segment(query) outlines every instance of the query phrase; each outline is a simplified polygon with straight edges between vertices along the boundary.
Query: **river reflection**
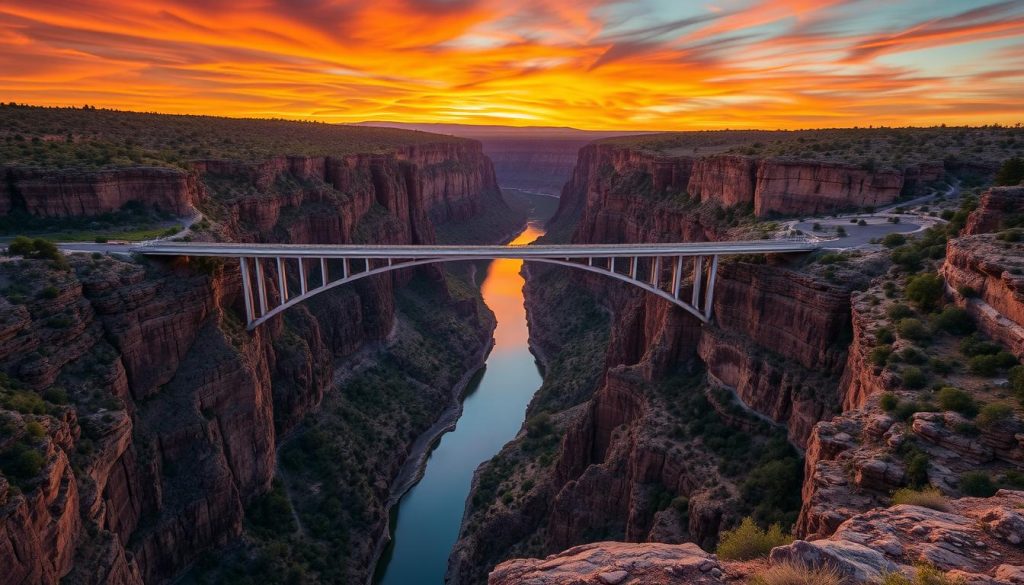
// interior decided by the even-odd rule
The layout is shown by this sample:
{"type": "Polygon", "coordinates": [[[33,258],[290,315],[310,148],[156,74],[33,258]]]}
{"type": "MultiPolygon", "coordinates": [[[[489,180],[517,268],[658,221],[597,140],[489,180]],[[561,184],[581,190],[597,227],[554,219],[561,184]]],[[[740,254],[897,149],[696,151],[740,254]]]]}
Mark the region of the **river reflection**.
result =
{"type": "MultiPolygon", "coordinates": [[[[455,430],[444,435],[428,460],[424,477],[402,499],[392,519],[393,541],[383,558],[376,582],[385,585],[442,585],[450,551],[457,538],[473,472],[480,463],[492,457],[517,433],[523,422],[526,407],[543,380],[528,347],[528,334],[522,290],[524,281],[520,274],[522,260],[502,259],[491,262],[481,288],[484,301],[496,315],[495,345],[487,359],[485,369],[464,402],[464,410],[455,430]]],[[[539,226],[531,224],[510,243],[528,244],[545,233],[539,226]]]]}

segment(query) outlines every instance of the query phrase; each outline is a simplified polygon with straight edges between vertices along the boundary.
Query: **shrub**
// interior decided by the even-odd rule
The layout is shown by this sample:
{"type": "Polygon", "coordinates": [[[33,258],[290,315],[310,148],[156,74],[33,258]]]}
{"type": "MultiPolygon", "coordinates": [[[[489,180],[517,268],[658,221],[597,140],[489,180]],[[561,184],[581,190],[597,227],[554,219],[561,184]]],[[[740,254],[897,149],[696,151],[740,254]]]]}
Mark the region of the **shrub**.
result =
{"type": "Polygon", "coordinates": [[[2,456],[0,463],[5,474],[18,480],[22,486],[26,480],[34,479],[41,471],[45,462],[45,457],[34,448],[19,442],[14,444],[12,448],[2,456]]]}
{"type": "Polygon", "coordinates": [[[31,421],[26,424],[26,431],[29,436],[36,439],[42,438],[46,434],[44,427],[40,423],[35,421],[31,421]]]}
{"type": "Polygon", "coordinates": [[[976,424],[983,429],[990,429],[1012,418],[1013,414],[1013,409],[1009,405],[1002,403],[990,403],[981,408],[976,418],[976,424]]]}
{"type": "Polygon", "coordinates": [[[1015,156],[1004,161],[995,177],[994,184],[998,186],[1012,186],[1020,184],[1024,179],[1024,159],[1015,156]]]}
{"type": "Polygon", "coordinates": [[[938,275],[934,273],[927,273],[911,277],[908,281],[905,291],[906,297],[923,311],[929,312],[934,309],[938,302],[942,299],[944,290],[944,280],[938,275]]]}
{"type": "Polygon", "coordinates": [[[947,499],[937,488],[932,487],[928,487],[920,490],[905,488],[900,489],[893,493],[892,500],[893,505],[898,505],[902,504],[920,506],[941,511],[949,511],[949,505],[947,499]]]}
{"type": "Polygon", "coordinates": [[[964,472],[960,477],[960,488],[963,493],[968,496],[979,497],[989,497],[995,494],[997,490],[996,486],[989,475],[981,471],[964,472]]]}
{"type": "Polygon", "coordinates": [[[875,331],[875,336],[876,340],[880,343],[886,344],[890,344],[895,341],[895,337],[891,329],[887,327],[881,327],[875,331]]]}
{"type": "Polygon", "coordinates": [[[917,389],[924,388],[927,383],[928,379],[927,375],[918,368],[912,366],[908,366],[902,371],[901,376],[904,387],[911,389],[917,389]]]}
{"type": "Polygon", "coordinates": [[[883,392],[878,403],[882,409],[887,412],[891,412],[895,410],[899,403],[898,397],[893,392],[883,392]]]}
{"type": "Polygon", "coordinates": [[[60,292],[57,287],[53,286],[47,286],[40,291],[39,296],[40,298],[49,299],[54,299],[58,297],[60,292]]]}
{"type": "Polygon", "coordinates": [[[998,353],[1003,349],[1000,345],[983,339],[978,334],[972,334],[960,342],[959,349],[965,355],[970,357],[981,355],[993,355],[998,353]]]}
{"type": "Polygon", "coordinates": [[[812,225],[812,229],[815,231],[820,231],[822,227],[820,223],[816,222],[812,225]]]}
{"type": "Polygon", "coordinates": [[[794,540],[792,536],[784,534],[779,524],[772,524],[766,532],[757,526],[751,517],[745,517],[737,528],[723,532],[716,553],[725,560],[747,560],[765,557],[769,554],[772,548],[789,544],[794,540]]]}
{"type": "Polygon", "coordinates": [[[951,305],[944,308],[940,314],[935,317],[934,324],[937,329],[956,335],[966,335],[972,333],[976,327],[973,320],[967,311],[959,307],[951,305]]]}
{"type": "Polygon", "coordinates": [[[1020,401],[1024,402],[1024,366],[1020,365],[1011,368],[1009,372],[1009,380],[1011,388],[1015,395],[1020,401]]]}
{"type": "Polygon", "coordinates": [[[971,358],[969,362],[969,367],[971,372],[978,375],[988,376],[992,376],[1001,370],[1014,366],[1017,362],[1016,358],[1008,352],[1001,350],[998,354],[978,355],[971,358]]]}
{"type": "Polygon", "coordinates": [[[952,387],[944,387],[939,390],[937,397],[940,407],[944,410],[950,410],[958,412],[969,417],[973,417],[977,412],[977,405],[974,400],[968,393],[961,389],[952,387]]]}
{"type": "Polygon", "coordinates": [[[892,305],[887,309],[886,313],[890,320],[897,321],[904,318],[912,317],[914,313],[912,309],[906,305],[897,303],[892,305]]]}
{"type": "Polygon", "coordinates": [[[915,572],[915,578],[911,579],[900,572],[885,573],[879,585],[966,585],[962,579],[953,579],[942,572],[932,567],[925,565],[917,565],[915,572]]]}
{"type": "Polygon", "coordinates": [[[842,577],[836,568],[830,565],[814,568],[795,563],[780,563],[775,564],[756,575],[749,582],[753,585],[841,585],[843,581],[842,577]]]}
{"type": "Polygon", "coordinates": [[[873,348],[869,354],[869,359],[872,364],[879,367],[882,367],[886,365],[888,359],[892,353],[892,347],[889,345],[881,345],[873,348]]]}
{"type": "Polygon", "coordinates": [[[901,338],[912,340],[925,340],[928,336],[928,332],[922,321],[915,318],[902,318],[897,325],[897,332],[901,338]]]}
{"type": "Polygon", "coordinates": [[[841,226],[840,226],[836,228],[836,232],[837,236],[841,237],[845,237],[847,236],[847,232],[845,228],[841,226]]]}
{"type": "Polygon", "coordinates": [[[8,253],[12,255],[20,255],[26,258],[37,259],[52,260],[57,268],[66,269],[70,267],[65,256],[60,251],[55,244],[46,240],[37,238],[33,240],[23,236],[18,236],[8,245],[8,253]]]}
{"type": "Polygon", "coordinates": [[[904,270],[909,271],[914,271],[920,268],[922,256],[917,250],[910,246],[903,246],[893,250],[891,254],[892,260],[904,270]]]}
{"type": "Polygon", "coordinates": [[[908,484],[913,488],[920,488],[927,485],[929,481],[928,474],[928,456],[919,451],[910,456],[906,462],[908,484]]]}
{"type": "Polygon", "coordinates": [[[907,420],[915,413],[922,411],[921,405],[915,401],[900,401],[893,413],[895,417],[901,420],[907,420]]]}
{"type": "Polygon", "coordinates": [[[857,225],[860,226],[867,226],[867,222],[863,219],[861,219],[857,221],[857,225]]]}
{"type": "Polygon", "coordinates": [[[926,363],[928,360],[926,355],[922,351],[917,348],[912,346],[908,346],[899,352],[900,360],[906,363],[918,365],[926,363]]]}
{"type": "Polygon", "coordinates": [[[905,244],[906,242],[906,238],[903,234],[897,233],[890,233],[885,236],[882,240],[882,244],[886,247],[891,249],[896,248],[905,244]]]}

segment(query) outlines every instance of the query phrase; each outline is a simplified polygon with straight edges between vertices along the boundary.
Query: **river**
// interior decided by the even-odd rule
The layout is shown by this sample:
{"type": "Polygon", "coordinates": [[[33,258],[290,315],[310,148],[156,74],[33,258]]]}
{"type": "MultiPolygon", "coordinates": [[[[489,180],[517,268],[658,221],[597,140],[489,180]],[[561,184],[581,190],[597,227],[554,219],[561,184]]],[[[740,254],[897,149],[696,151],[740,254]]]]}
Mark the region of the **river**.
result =
{"type": "MultiPolygon", "coordinates": [[[[483,300],[496,316],[495,344],[463,403],[463,412],[454,430],[443,435],[428,459],[423,477],[401,500],[391,519],[393,540],[383,555],[375,582],[381,585],[442,585],[450,552],[457,539],[473,473],[480,463],[493,457],[519,430],[523,422],[527,405],[541,384],[542,378],[528,346],[528,333],[522,289],[525,282],[520,274],[522,260],[502,259],[491,262],[481,288],[483,300]]],[[[532,222],[510,243],[526,244],[543,235],[543,229],[532,222]]]]}

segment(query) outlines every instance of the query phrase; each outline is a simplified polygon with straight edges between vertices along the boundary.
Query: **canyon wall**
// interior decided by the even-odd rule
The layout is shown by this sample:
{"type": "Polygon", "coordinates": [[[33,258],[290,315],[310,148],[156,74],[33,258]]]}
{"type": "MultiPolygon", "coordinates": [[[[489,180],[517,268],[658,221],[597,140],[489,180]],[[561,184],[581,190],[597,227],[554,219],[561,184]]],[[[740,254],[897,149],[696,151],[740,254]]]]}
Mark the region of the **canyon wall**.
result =
{"type": "Polygon", "coordinates": [[[839,210],[884,205],[929,183],[943,178],[942,164],[913,166],[902,170],[864,168],[848,164],[728,155],[697,156],[656,154],[611,143],[594,143],[582,149],[571,179],[563,189],[559,216],[583,209],[589,190],[614,176],[638,173],[646,178],[646,183],[632,185],[631,191],[642,191],[655,196],[686,194],[691,198],[723,207],[750,206],[757,217],[827,213],[839,210]]]}
{"type": "MultiPolygon", "coordinates": [[[[278,208],[294,206],[308,199],[288,197],[298,187],[321,187],[347,193],[356,184],[359,189],[357,207],[364,207],[376,201],[391,211],[399,211],[396,206],[414,204],[439,221],[467,219],[479,212],[479,195],[487,190],[497,189],[493,166],[483,153],[479,143],[468,141],[439,142],[397,148],[391,152],[379,154],[358,154],[334,157],[276,156],[260,162],[246,163],[230,160],[199,160],[191,162],[188,170],[167,168],[128,168],[94,171],[58,170],[12,167],[0,169],[3,187],[0,193],[0,214],[20,210],[33,217],[50,218],[84,217],[119,211],[129,202],[177,216],[187,215],[193,207],[201,207],[208,196],[209,183],[234,188],[232,195],[246,200],[244,206],[263,215],[254,219],[261,230],[274,225],[278,208]],[[273,188],[287,197],[252,197],[273,188]],[[409,200],[401,198],[406,191],[414,196],[409,200]]],[[[311,196],[308,203],[322,202],[317,196],[311,196]]]]}
{"type": "MultiPolygon", "coordinates": [[[[721,528],[734,524],[750,502],[741,487],[748,473],[775,455],[759,459],[706,446],[711,432],[745,438],[760,446],[781,440],[804,448],[816,423],[837,414],[841,400],[837,387],[847,359],[846,346],[851,335],[849,304],[851,290],[862,285],[881,268],[871,259],[830,276],[800,259],[749,258],[724,260],[718,269],[713,324],[704,325],[677,307],[625,285],[590,275],[566,275],[604,301],[613,318],[604,374],[589,400],[552,415],[561,431],[561,440],[549,468],[529,462],[529,430],[500,455],[504,470],[515,479],[499,488],[511,493],[530,485],[519,502],[471,505],[449,566],[452,583],[483,583],[487,566],[511,556],[541,556],[593,540],[693,542],[712,547],[721,528]]],[[[725,197],[731,202],[751,204],[758,165],[741,157],[697,159],[657,156],[597,143],[583,149],[549,234],[566,230],[561,224],[574,223],[573,243],[725,240],[751,237],[742,224],[732,224],[715,206],[692,200],[725,197]],[[687,190],[692,198],[679,204],[668,194],[687,190]]],[[[796,453],[776,459],[777,484],[795,492],[801,483],[796,453]]],[[[544,338],[544,320],[531,319],[531,335],[544,338]]],[[[528,306],[537,296],[532,275],[527,287],[528,306]]],[[[492,472],[491,463],[477,471],[478,484],[492,472]]],[[[800,506],[795,496],[788,506],[800,506]]]]}
{"type": "MultiPolygon", "coordinates": [[[[332,382],[335,363],[385,341],[396,325],[393,289],[413,276],[408,270],[377,277],[324,294],[247,333],[243,325],[238,267],[230,263],[138,262],[105,256],[73,255],[69,271],[42,260],[8,261],[0,266],[2,326],[0,330],[0,388],[4,429],[0,457],[8,481],[0,482],[0,569],[10,583],[164,583],[211,549],[225,545],[242,530],[246,507],[268,490],[275,473],[275,449],[283,437],[317,409],[332,382]]],[[[492,166],[476,146],[442,144],[412,147],[390,154],[333,158],[279,157],[257,164],[209,161],[195,166],[197,176],[161,171],[179,181],[158,196],[194,204],[192,186],[201,185],[200,207],[216,227],[207,234],[225,239],[303,243],[433,243],[435,221],[456,221],[474,216],[486,192],[497,193],[492,166]]],[[[490,318],[450,294],[438,268],[419,269],[437,296],[436,310],[457,312],[477,333],[459,341],[453,368],[475,369],[490,338],[490,318]]],[[[17,197],[45,192],[33,201],[49,215],[86,214],[117,209],[124,201],[88,189],[26,191],[16,182],[17,197]]],[[[431,422],[394,425],[395,448],[379,454],[372,499],[386,501],[389,481],[413,441],[431,422]]],[[[380,512],[360,539],[378,539],[387,522],[380,512]]],[[[369,572],[371,546],[351,561],[369,572]]],[[[439,416],[447,401],[433,399],[427,407],[439,416]]],[[[153,195],[149,188],[129,196],[153,195]]]]}

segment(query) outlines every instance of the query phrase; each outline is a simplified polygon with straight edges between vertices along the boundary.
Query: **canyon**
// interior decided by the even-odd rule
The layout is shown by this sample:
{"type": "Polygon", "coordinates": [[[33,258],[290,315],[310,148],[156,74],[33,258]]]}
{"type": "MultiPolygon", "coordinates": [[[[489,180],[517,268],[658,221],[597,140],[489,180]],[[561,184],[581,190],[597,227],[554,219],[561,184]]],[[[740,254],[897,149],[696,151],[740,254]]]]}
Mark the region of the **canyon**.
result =
{"type": "MultiPolygon", "coordinates": [[[[885,251],[842,255],[838,264],[753,258],[721,265],[715,305],[716,322],[704,327],[662,302],[600,279],[576,278],[612,317],[599,375],[589,388],[565,388],[576,398],[567,404],[545,403],[542,389],[527,415],[554,420],[557,447],[539,454],[532,448],[529,418],[519,438],[477,471],[476,490],[493,491],[495,469],[503,474],[497,493],[515,495],[497,502],[473,499],[448,569],[450,583],[511,583],[523,578],[542,583],[717,582],[723,570],[752,576],[750,568],[728,569],[696,548],[587,542],[607,540],[661,543],[693,542],[711,551],[720,531],[736,524],[740,515],[761,512],[743,499],[771,497],[753,478],[766,478],[801,491],[794,533],[800,538],[837,540],[850,550],[831,556],[796,542],[799,553],[773,552],[774,561],[854,562],[863,538],[840,530],[846,521],[888,504],[892,492],[911,483],[894,447],[915,445],[931,459],[927,478],[950,498],[962,496],[958,477],[980,462],[996,478],[1020,468],[1019,417],[983,431],[980,440],[957,437],[970,423],[955,413],[917,412],[905,426],[878,407],[879,395],[902,386],[901,378],[870,364],[875,329],[887,324],[876,307],[884,284],[898,277],[885,251]],[[797,459],[775,450],[775,460],[730,478],[729,457],[707,442],[711,430],[703,424],[704,441],[695,445],[687,430],[698,410],[679,410],[676,401],[712,409],[715,423],[769,443],[780,434],[804,455],[805,472],[791,466],[797,459]],[[513,560],[499,566],[487,579],[486,567],[514,557],[539,557],[545,561],[513,560]]],[[[798,214],[871,206],[895,200],[904,189],[897,173],[874,174],[842,165],[782,163],[730,156],[667,156],[606,141],[584,148],[549,232],[581,243],[736,239],[757,236],[758,218],[775,213],[798,214]],[[788,177],[775,193],[779,172],[788,177]]],[[[941,270],[954,301],[966,306],[982,331],[1019,356],[1019,244],[1003,244],[990,234],[950,239],[941,270]],[[973,287],[972,298],[957,300],[965,286],[973,287]]],[[[531,271],[527,292],[532,338],[549,339],[562,324],[542,306],[555,302],[541,287],[557,287],[557,277],[531,271]]],[[[1020,210],[1020,189],[988,190],[966,224],[974,227],[1020,210]]],[[[876,565],[887,568],[933,560],[933,554],[905,552],[876,565]]],[[[977,567],[980,582],[1013,573],[1015,565],[977,567]]],[[[956,560],[936,563],[944,572],[958,567],[956,560]]],[[[537,353],[542,356],[558,355],[558,345],[537,353]]]]}
{"type": "MultiPolygon", "coordinates": [[[[383,536],[388,486],[413,442],[439,415],[459,381],[481,364],[494,324],[490,311],[435,268],[398,272],[327,294],[249,335],[240,323],[239,271],[234,265],[140,262],[97,254],[71,257],[68,271],[42,260],[3,262],[3,370],[5,471],[14,453],[40,452],[42,461],[3,482],[3,572],[10,583],[162,583],[246,531],[245,513],[271,490],[279,448],[312,424],[310,417],[329,406],[337,393],[355,392],[361,372],[408,359],[391,392],[395,401],[413,386],[422,389],[403,417],[385,417],[385,412],[367,412],[363,440],[392,447],[384,451],[357,443],[348,449],[365,464],[361,508],[347,512],[368,519],[350,528],[352,541],[368,545],[350,549],[337,569],[365,576],[375,541],[383,536]],[[434,320],[417,317],[426,301],[439,316],[434,320]],[[447,352],[428,349],[439,342],[460,349],[447,352]]],[[[7,182],[10,205],[35,215],[86,214],[114,209],[127,199],[170,210],[193,204],[203,211],[209,227],[193,230],[193,237],[304,243],[349,242],[407,244],[434,242],[436,226],[472,219],[486,205],[502,205],[490,162],[474,142],[441,140],[381,154],[316,157],[280,156],[257,162],[200,161],[188,172],[141,169],[87,173],[57,171],[7,182]]]]}
{"type": "MultiPolygon", "coordinates": [[[[705,325],[666,302],[599,276],[528,264],[523,268],[530,348],[545,373],[517,436],[476,470],[447,572],[448,583],[714,583],[745,579],[780,563],[839,564],[849,576],[864,580],[863,559],[889,569],[925,560],[944,571],[958,569],[979,583],[1018,582],[1021,492],[1004,488],[988,499],[967,497],[963,474],[977,467],[1007,486],[1023,463],[1019,408],[990,426],[915,401],[936,400],[907,386],[909,361],[877,364],[879,345],[910,361],[923,342],[892,337],[905,318],[938,319],[918,308],[897,320],[892,307],[913,304],[899,293],[910,276],[887,249],[787,258],[750,255],[720,264],[712,324],[705,325]],[[708,552],[744,516],[793,528],[798,539],[759,561],[736,564],[708,552]],[[913,457],[927,457],[926,480],[949,498],[946,512],[892,503],[892,491],[916,484],[913,457]],[[933,542],[957,542],[995,553],[969,565],[933,542]],[[906,413],[882,407],[889,396],[918,410],[906,413]]],[[[2,408],[0,569],[16,583],[94,583],[367,582],[386,539],[394,483],[414,449],[458,403],[495,337],[495,317],[481,300],[475,270],[424,267],[375,278],[314,298],[249,333],[244,331],[237,266],[203,261],[154,262],[101,254],[74,254],[67,262],[9,258],[0,264],[0,404],[2,408]]],[[[197,158],[184,165],[47,169],[10,163],[2,168],[0,216],[55,221],[102,216],[136,204],[168,214],[203,212],[186,237],[206,241],[398,244],[501,240],[518,232],[524,218],[502,201],[498,184],[530,153],[536,191],[551,185],[570,148],[556,143],[557,156],[508,138],[509,159],[492,166],[486,142],[402,132],[386,135],[399,143],[358,152],[197,158]]],[[[889,204],[961,171],[966,161],[914,163],[902,168],[728,153],[671,152],[614,138],[583,145],[542,242],[613,243],[758,239],[776,233],[773,217],[820,214],[889,204]]],[[[961,307],[988,341],[1022,358],[1021,253],[1004,218],[1020,214],[1021,188],[987,190],[964,220],[964,236],[906,245],[922,268],[941,274],[950,306],[961,307]]],[[[1006,389],[963,368],[953,378],[988,403],[1001,400],[1006,389]]],[[[932,345],[946,360],[964,340],[943,332],[932,345]]],[[[925,362],[933,382],[940,370],[925,362]]]]}

